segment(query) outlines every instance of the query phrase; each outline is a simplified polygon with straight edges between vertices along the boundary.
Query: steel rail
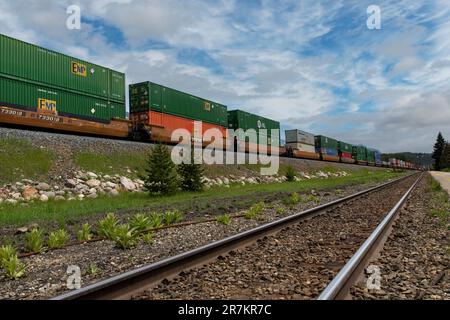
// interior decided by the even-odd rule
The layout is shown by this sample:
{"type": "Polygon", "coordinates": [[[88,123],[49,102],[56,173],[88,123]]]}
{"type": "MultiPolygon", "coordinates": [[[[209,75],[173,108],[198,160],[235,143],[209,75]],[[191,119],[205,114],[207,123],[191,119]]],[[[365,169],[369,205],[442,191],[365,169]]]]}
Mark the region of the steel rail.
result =
{"type": "Polygon", "coordinates": [[[201,247],[134,270],[123,273],[87,286],[83,288],[63,294],[50,300],[86,300],[129,299],[135,294],[141,292],[164,279],[175,276],[182,271],[199,265],[203,265],[221,255],[245,246],[263,237],[278,231],[301,220],[312,217],[329,208],[375,191],[380,190],[409,178],[417,174],[417,173],[406,176],[328,203],[281,219],[201,247]]]}
{"type": "Polygon", "coordinates": [[[400,200],[392,209],[374,231],[337,275],[319,296],[317,300],[341,300],[349,298],[350,290],[354,283],[356,283],[359,278],[372,257],[374,256],[384,243],[398,214],[419,182],[423,177],[423,173],[420,176],[400,200]]]}

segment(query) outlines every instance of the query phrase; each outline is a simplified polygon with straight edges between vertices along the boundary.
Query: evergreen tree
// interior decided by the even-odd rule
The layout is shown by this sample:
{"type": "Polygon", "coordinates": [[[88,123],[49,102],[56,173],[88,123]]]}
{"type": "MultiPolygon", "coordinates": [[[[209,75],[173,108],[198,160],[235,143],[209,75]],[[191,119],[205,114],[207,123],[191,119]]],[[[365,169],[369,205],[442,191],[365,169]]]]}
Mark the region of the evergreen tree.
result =
{"type": "Polygon", "coordinates": [[[450,142],[446,144],[443,151],[443,152],[441,156],[440,163],[441,169],[450,169],[450,142]]]}
{"type": "Polygon", "coordinates": [[[434,147],[434,149],[432,157],[435,161],[435,170],[440,171],[441,169],[441,165],[440,163],[443,151],[446,143],[441,133],[442,132],[439,132],[436,143],[434,147]]]}
{"type": "Polygon", "coordinates": [[[204,184],[202,180],[204,171],[203,166],[195,163],[194,151],[194,147],[192,147],[191,159],[191,163],[187,164],[183,163],[179,165],[177,170],[179,175],[181,179],[180,184],[182,190],[187,191],[191,191],[195,192],[202,191],[204,187],[204,184]]]}
{"type": "Polygon", "coordinates": [[[158,143],[151,151],[148,157],[147,163],[146,174],[143,178],[145,185],[145,189],[152,195],[166,195],[175,193],[178,188],[178,179],[173,161],[172,161],[170,152],[167,146],[158,143]]]}

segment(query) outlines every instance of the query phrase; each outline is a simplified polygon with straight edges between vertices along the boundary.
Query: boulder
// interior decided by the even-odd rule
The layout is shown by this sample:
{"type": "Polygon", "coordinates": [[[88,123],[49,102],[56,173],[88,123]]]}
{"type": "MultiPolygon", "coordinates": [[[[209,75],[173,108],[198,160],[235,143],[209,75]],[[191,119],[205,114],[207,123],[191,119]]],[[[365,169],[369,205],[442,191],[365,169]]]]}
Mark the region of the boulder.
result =
{"type": "Polygon", "coordinates": [[[66,182],[66,186],[71,188],[75,188],[77,185],[77,180],[73,179],[68,179],[66,182]]]}
{"type": "Polygon", "coordinates": [[[17,204],[17,200],[13,199],[9,199],[5,200],[5,203],[8,204],[13,205],[17,204]]]}
{"type": "Polygon", "coordinates": [[[52,191],[47,191],[49,192],[44,192],[43,195],[47,196],[47,199],[51,199],[56,197],[56,193],[52,191]]]}
{"type": "Polygon", "coordinates": [[[96,179],[98,178],[98,175],[92,172],[87,172],[86,174],[89,178],[96,179]]]}
{"type": "Polygon", "coordinates": [[[47,195],[43,194],[40,196],[40,201],[43,202],[48,202],[49,198],[47,195]]]}
{"type": "Polygon", "coordinates": [[[39,196],[39,191],[35,188],[27,186],[28,187],[25,187],[22,193],[23,198],[27,201],[33,200],[38,198],[39,196]]]}
{"type": "Polygon", "coordinates": [[[114,183],[108,181],[108,182],[105,183],[106,187],[113,189],[115,189],[117,185],[114,183]]]}
{"type": "Polygon", "coordinates": [[[38,190],[46,191],[50,189],[50,185],[46,183],[39,183],[36,187],[37,191],[38,190]]]}
{"type": "Polygon", "coordinates": [[[61,196],[57,196],[53,199],[56,201],[61,201],[65,200],[65,197],[61,196]]]}
{"type": "Polygon", "coordinates": [[[120,179],[120,183],[123,188],[128,191],[135,191],[136,189],[136,185],[129,179],[125,177],[121,177],[120,179]]]}
{"type": "Polygon", "coordinates": [[[100,186],[101,185],[101,181],[100,181],[96,179],[91,179],[87,181],[86,184],[88,186],[91,188],[95,188],[100,186]]]}
{"type": "Polygon", "coordinates": [[[119,194],[119,192],[115,189],[113,189],[109,191],[108,194],[112,196],[118,196],[119,194]]]}

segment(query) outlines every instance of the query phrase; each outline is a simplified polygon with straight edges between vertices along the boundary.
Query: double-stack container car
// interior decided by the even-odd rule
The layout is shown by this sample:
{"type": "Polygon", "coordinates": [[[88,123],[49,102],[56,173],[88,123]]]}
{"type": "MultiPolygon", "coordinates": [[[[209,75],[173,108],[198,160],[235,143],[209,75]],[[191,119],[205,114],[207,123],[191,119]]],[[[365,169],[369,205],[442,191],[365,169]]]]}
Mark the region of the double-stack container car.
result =
{"type": "Polygon", "coordinates": [[[270,152],[272,146],[278,148],[280,147],[280,123],[276,121],[240,110],[228,111],[228,129],[231,129],[237,132],[236,138],[236,142],[240,142],[241,145],[245,145],[246,151],[253,151],[262,150],[270,152]],[[256,141],[253,136],[252,139],[249,139],[249,130],[253,130],[256,135],[256,141]]]}
{"type": "Polygon", "coordinates": [[[353,146],[350,144],[345,142],[339,141],[338,144],[338,148],[340,160],[341,162],[350,163],[355,163],[355,161],[353,158],[353,146]]]}
{"type": "Polygon", "coordinates": [[[357,164],[366,165],[368,164],[367,157],[367,149],[365,146],[361,145],[356,145],[358,146],[353,146],[353,158],[356,162],[357,164]]]}
{"type": "Polygon", "coordinates": [[[322,160],[329,161],[338,162],[340,161],[338,148],[338,141],[334,139],[325,136],[319,135],[320,136],[315,136],[315,141],[316,153],[320,154],[320,159],[322,160]]]}
{"type": "Polygon", "coordinates": [[[285,130],[286,147],[287,151],[291,156],[300,158],[315,159],[317,160],[320,159],[320,154],[316,153],[315,144],[315,135],[301,130],[285,130]]]}
{"type": "MultiPolygon", "coordinates": [[[[202,98],[150,82],[144,82],[130,85],[130,118],[133,128],[133,132],[143,138],[167,143],[171,143],[172,133],[178,129],[185,129],[195,138],[201,139],[205,131],[212,129],[216,129],[221,132],[225,139],[227,136],[228,116],[227,111],[227,107],[219,103],[202,98]],[[194,124],[195,121],[202,122],[202,130],[198,132],[194,124]]],[[[204,141],[205,144],[212,141],[204,141]]],[[[223,140],[219,142],[223,145],[223,140]]]]}
{"type": "Polygon", "coordinates": [[[0,121],[6,123],[85,133],[122,137],[129,137],[129,126],[125,120],[125,74],[91,63],[14,39],[0,34],[0,121]]]}

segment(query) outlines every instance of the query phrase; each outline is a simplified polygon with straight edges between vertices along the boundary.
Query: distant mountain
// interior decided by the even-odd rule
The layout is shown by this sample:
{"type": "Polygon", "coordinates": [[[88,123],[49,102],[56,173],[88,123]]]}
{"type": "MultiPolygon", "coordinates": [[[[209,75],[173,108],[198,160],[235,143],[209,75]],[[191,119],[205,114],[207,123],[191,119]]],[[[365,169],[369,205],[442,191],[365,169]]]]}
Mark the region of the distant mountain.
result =
{"type": "Polygon", "coordinates": [[[426,166],[430,166],[434,165],[434,159],[432,159],[432,154],[422,153],[417,153],[405,152],[403,153],[383,154],[382,157],[383,161],[388,161],[390,157],[391,158],[394,158],[405,161],[426,166]]]}

